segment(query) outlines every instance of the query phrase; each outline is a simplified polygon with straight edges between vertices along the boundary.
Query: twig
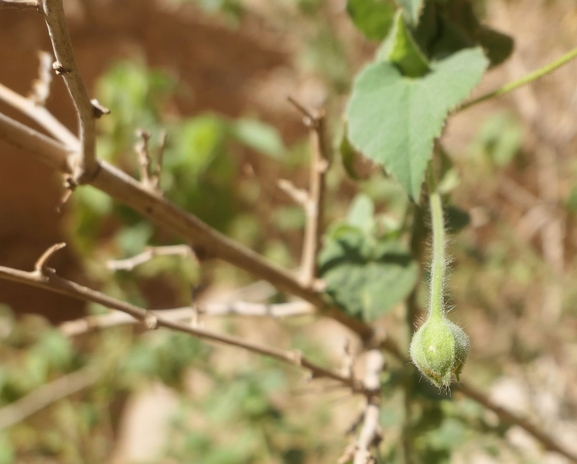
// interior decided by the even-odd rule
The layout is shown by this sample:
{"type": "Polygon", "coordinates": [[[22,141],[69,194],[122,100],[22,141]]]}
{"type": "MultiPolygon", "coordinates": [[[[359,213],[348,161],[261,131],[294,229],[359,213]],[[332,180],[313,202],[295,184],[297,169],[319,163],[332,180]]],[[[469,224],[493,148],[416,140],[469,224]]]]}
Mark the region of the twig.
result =
{"type": "MultiPolygon", "coordinates": [[[[280,318],[313,314],[314,307],[305,302],[294,302],[270,305],[238,301],[233,303],[206,303],[193,308],[187,307],[164,310],[152,311],[168,320],[175,321],[191,321],[199,314],[210,316],[237,315],[256,317],[265,317],[280,318]]],[[[113,311],[106,314],[86,317],[62,323],[60,327],[61,332],[68,336],[75,336],[95,330],[114,326],[138,323],[140,321],[125,313],[118,311],[113,311]]]]}
{"type": "Polygon", "coordinates": [[[278,187],[286,193],[296,203],[300,205],[305,206],[309,201],[309,196],[307,191],[298,188],[290,181],[286,179],[279,179],[277,182],[278,187]]]}
{"type": "Polygon", "coordinates": [[[32,92],[29,98],[35,105],[40,106],[45,106],[45,105],[50,93],[50,85],[52,81],[51,67],[52,61],[52,57],[49,52],[39,51],[38,55],[40,63],[39,68],[39,76],[33,83],[33,87],[32,92]]]}
{"type": "Polygon", "coordinates": [[[1,84],[0,85],[0,100],[13,107],[36,122],[58,140],[66,146],[72,151],[79,150],[80,145],[78,140],[75,135],[71,132],[50,113],[45,107],[36,105],[33,101],[22,96],[1,84]]]}
{"type": "Polygon", "coordinates": [[[36,262],[34,266],[35,273],[41,276],[46,275],[54,270],[47,268],[47,264],[54,254],[66,246],[66,243],[57,243],[48,248],[39,258],[36,262]]]}
{"type": "Polygon", "coordinates": [[[135,267],[145,263],[157,256],[163,256],[176,255],[178,256],[196,258],[193,251],[188,245],[173,245],[171,246],[148,247],[142,252],[130,258],[119,260],[110,260],[106,262],[107,268],[114,271],[123,270],[130,271],[134,269],[135,267]]]}
{"type": "Polygon", "coordinates": [[[22,421],[53,403],[88,387],[96,382],[98,378],[96,371],[90,368],[84,368],[59,378],[54,381],[44,385],[31,393],[12,403],[0,409],[0,431],[1,431],[22,421]]]}
{"type": "Polygon", "coordinates": [[[321,238],[323,230],[324,208],[325,175],[330,165],[330,147],[326,140],[325,133],[325,110],[315,111],[310,110],[290,96],[289,101],[305,116],[303,123],[309,128],[311,141],[311,153],[309,191],[304,204],[306,219],[306,223],[301,261],[301,279],[306,285],[313,286],[317,275],[317,257],[320,247],[321,238]]]}
{"type": "Polygon", "coordinates": [[[156,159],[155,161],[153,160],[149,149],[150,133],[147,131],[139,129],[137,132],[137,136],[141,139],[135,145],[135,150],[138,157],[140,169],[140,181],[145,187],[153,191],[158,191],[159,189],[162,164],[166,141],[166,131],[162,131],[156,159]]]}
{"type": "Polygon", "coordinates": [[[66,21],[62,0],[43,0],[43,8],[45,20],[56,60],[52,65],[57,74],[62,75],[74,104],[77,112],[79,124],[79,135],[81,151],[76,155],[71,180],[71,186],[84,183],[91,179],[98,171],[98,164],[96,159],[95,146],[96,137],[94,109],[87,90],[81,76],[76,62],[66,21]]]}
{"type": "Polygon", "coordinates": [[[41,5],[39,0],[0,0],[0,9],[15,9],[19,10],[34,9],[39,9],[41,5]]]}
{"type": "Polygon", "coordinates": [[[313,378],[325,378],[333,380],[347,386],[355,393],[369,394],[374,393],[371,389],[365,388],[362,382],[317,365],[297,351],[287,351],[274,347],[264,345],[240,338],[173,321],[163,317],[159,314],[110,297],[104,294],[60,277],[54,272],[43,274],[37,271],[27,272],[7,267],[0,266],[0,278],[41,288],[82,300],[97,303],[103,306],[121,311],[141,321],[150,329],[163,327],[182,332],[204,339],[244,349],[248,351],[275,359],[310,371],[313,378]]]}
{"type": "Polygon", "coordinates": [[[365,464],[371,460],[371,447],[376,446],[382,438],[379,419],[381,398],[380,391],[380,376],[385,364],[383,354],[379,349],[374,349],[367,352],[365,361],[366,363],[364,381],[364,385],[377,393],[371,395],[367,395],[367,403],[364,414],[363,424],[357,442],[354,458],[354,464],[365,464]]]}

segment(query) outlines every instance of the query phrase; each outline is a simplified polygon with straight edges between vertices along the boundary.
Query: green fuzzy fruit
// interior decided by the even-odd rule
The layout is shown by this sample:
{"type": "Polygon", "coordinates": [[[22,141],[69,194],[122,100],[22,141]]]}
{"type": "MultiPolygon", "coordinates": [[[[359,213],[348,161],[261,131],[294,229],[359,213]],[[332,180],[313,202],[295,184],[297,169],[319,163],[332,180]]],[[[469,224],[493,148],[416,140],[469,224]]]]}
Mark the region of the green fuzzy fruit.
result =
{"type": "Polygon", "coordinates": [[[469,347],[468,337],[462,329],[450,321],[443,315],[432,314],[414,335],[410,347],[410,354],[413,362],[425,377],[440,388],[447,387],[451,384],[453,373],[458,381],[460,373],[468,355],[469,347]]]}

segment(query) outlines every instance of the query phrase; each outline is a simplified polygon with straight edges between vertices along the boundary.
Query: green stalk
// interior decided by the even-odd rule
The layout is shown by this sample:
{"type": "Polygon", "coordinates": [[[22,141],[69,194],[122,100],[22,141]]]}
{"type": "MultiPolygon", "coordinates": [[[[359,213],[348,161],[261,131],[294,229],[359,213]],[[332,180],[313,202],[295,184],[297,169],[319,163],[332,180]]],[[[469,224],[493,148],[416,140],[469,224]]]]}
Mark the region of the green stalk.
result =
{"type": "Polygon", "coordinates": [[[444,277],[446,264],[445,255],[445,233],[443,213],[441,195],[437,188],[437,182],[432,164],[428,171],[429,200],[432,222],[433,239],[430,296],[429,311],[430,317],[434,318],[443,317],[444,314],[443,309],[444,300],[443,295],[444,277]]]}
{"type": "Polygon", "coordinates": [[[464,104],[455,111],[458,112],[495,97],[503,95],[540,78],[550,73],[571,61],[573,59],[577,56],[577,48],[575,48],[554,61],[534,71],[519,79],[506,84],[500,88],[479,97],[464,104]]]}

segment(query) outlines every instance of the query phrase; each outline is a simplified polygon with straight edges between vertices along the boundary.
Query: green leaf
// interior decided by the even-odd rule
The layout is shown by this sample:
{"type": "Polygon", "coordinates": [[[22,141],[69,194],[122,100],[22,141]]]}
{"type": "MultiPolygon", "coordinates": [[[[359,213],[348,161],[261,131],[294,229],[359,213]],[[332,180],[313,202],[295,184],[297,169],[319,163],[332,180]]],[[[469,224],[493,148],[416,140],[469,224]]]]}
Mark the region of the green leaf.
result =
{"type": "Polygon", "coordinates": [[[257,120],[247,119],[239,119],[232,124],[232,135],[240,142],[256,151],[277,159],[281,158],[285,153],[286,149],[280,136],[278,131],[272,126],[257,120]]]}
{"type": "Polygon", "coordinates": [[[347,11],[356,27],[370,40],[381,40],[385,38],[393,22],[395,7],[389,2],[385,0],[349,0],[347,3],[347,11]]]}
{"type": "Polygon", "coordinates": [[[350,315],[366,321],[372,321],[390,311],[411,292],[417,280],[417,265],[410,255],[396,242],[369,239],[362,231],[350,226],[341,226],[330,235],[320,255],[320,271],[327,284],[327,293],[331,296],[335,303],[350,315]]]}
{"type": "Polygon", "coordinates": [[[410,77],[421,77],[430,71],[429,65],[425,57],[406,26],[402,13],[399,11],[395,18],[393,28],[385,46],[387,60],[396,65],[401,71],[403,75],[410,77]]]}
{"type": "Polygon", "coordinates": [[[444,60],[432,64],[431,72],[420,78],[406,78],[393,63],[378,62],[368,65],[356,78],[347,111],[349,141],[360,151],[373,160],[383,164],[397,179],[413,200],[418,200],[428,161],[431,157],[434,139],[439,136],[449,111],[467,96],[478,82],[487,66],[487,61],[480,48],[462,50],[444,60]]]}
{"type": "Polygon", "coordinates": [[[418,23],[420,14],[422,10],[423,6],[425,2],[424,0],[398,0],[398,2],[404,10],[408,20],[409,20],[410,24],[415,25],[418,23]]]}

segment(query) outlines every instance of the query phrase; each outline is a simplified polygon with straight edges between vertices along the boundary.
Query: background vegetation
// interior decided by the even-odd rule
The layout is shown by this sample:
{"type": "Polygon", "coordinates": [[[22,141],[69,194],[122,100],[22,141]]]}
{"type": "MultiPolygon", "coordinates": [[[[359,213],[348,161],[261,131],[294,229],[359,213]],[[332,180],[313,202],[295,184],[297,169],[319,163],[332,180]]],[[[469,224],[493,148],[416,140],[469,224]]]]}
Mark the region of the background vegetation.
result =
{"type": "MultiPolygon", "coordinates": [[[[370,62],[394,20],[393,2],[321,0],[181,0],[115,3],[87,0],[65,2],[80,67],[96,97],[112,111],[98,123],[98,155],[138,177],[135,128],[149,130],[153,151],[165,129],[167,138],[161,184],[167,198],[232,238],[291,270],[299,265],[305,214],[275,183],[280,177],[306,187],[310,147],[300,114],[285,101],[289,94],[312,107],[326,107],[334,160],[326,181],[326,232],[319,264],[331,297],[343,310],[392,334],[406,351],[417,315],[402,302],[416,283],[429,280],[410,256],[410,219],[416,210],[397,179],[354,151],[355,139],[348,140],[345,116],[355,74],[370,62]]],[[[63,376],[90,366],[100,374],[89,386],[0,433],[0,463],[158,463],[195,462],[211,464],[336,462],[355,435],[348,433],[364,406],[363,399],[323,382],[305,383],[299,370],[226,347],[208,345],[189,336],[163,331],[148,332],[129,323],[72,336],[61,321],[105,313],[104,307],[48,297],[20,287],[0,286],[0,409],[63,376]]],[[[577,429],[575,274],[574,216],[577,211],[574,156],[576,119],[574,63],[529,87],[456,114],[443,131],[442,168],[451,262],[447,293],[457,321],[471,337],[471,352],[462,377],[483,389],[499,404],[522,414],[571,449],[577,429]]],[[[162,309],[240,300],[272,303],[287,302],[287,296],[224,263],[161,255],[131,270],[112,271],[105,263],[139,254],[148,246],[177,245],[177,239],[91,187],[77,189],[61,215],[52,212],[61,192],[54,177],[38,183],[33,167],[15,168],[15,153],[1,145],[2,224],[0,264],[29,269],[40,252],[58,238],[68,241],[68,251],[54,265],[60,272],[112,296],[147,308],[162,309]]],[[[459,394],[440,393],[406,364],[390,358],[382,375],[381,441],[377,462],[568,463],[472,400],[459,394]]],[[[519,5],[499,0],[474,4],[480,21],[515,38],[515,54],[506,62],[508,39],[486,28],[463,40],[484,46],[495,69],[489,70],[474,95],[480,95],[551,61],[575,45],[577,14],[572,2],[531,0],[519,5]]],[[[279,319],[199,316],[205,326],[287,348],[298,348],[323,365],[340,365],[348,340],[354,353],[360,343],[335,322],[306,316],[279,319]]],[[[0,70],[0,81],[25,94],[36,71],[35,49],[47,49],[44,26],[27,12],[0,12],[0,55],[16,63],[0,70]]],[[[61,83],[55,80],[48,108],[73,128],[75,121],[61,83]]],[[[414,304],[426,308],[427,285],[419,285],[414,304]]],[[[387,108],[388,95],[378,107],[401,118],[402,108],[387,108]]],[[[404,189],[418,199],[421,187],[409,184],[404,189]]],[[[450,53],[440,45],[428,55],[450,53]]],[[[370,130],[371,113],[359,129],[370,130]]],[[[458,85],[466,77],[449,73],[458,85]]],[[[468,95],[468,88],[446,111],[468,95]]]]}

